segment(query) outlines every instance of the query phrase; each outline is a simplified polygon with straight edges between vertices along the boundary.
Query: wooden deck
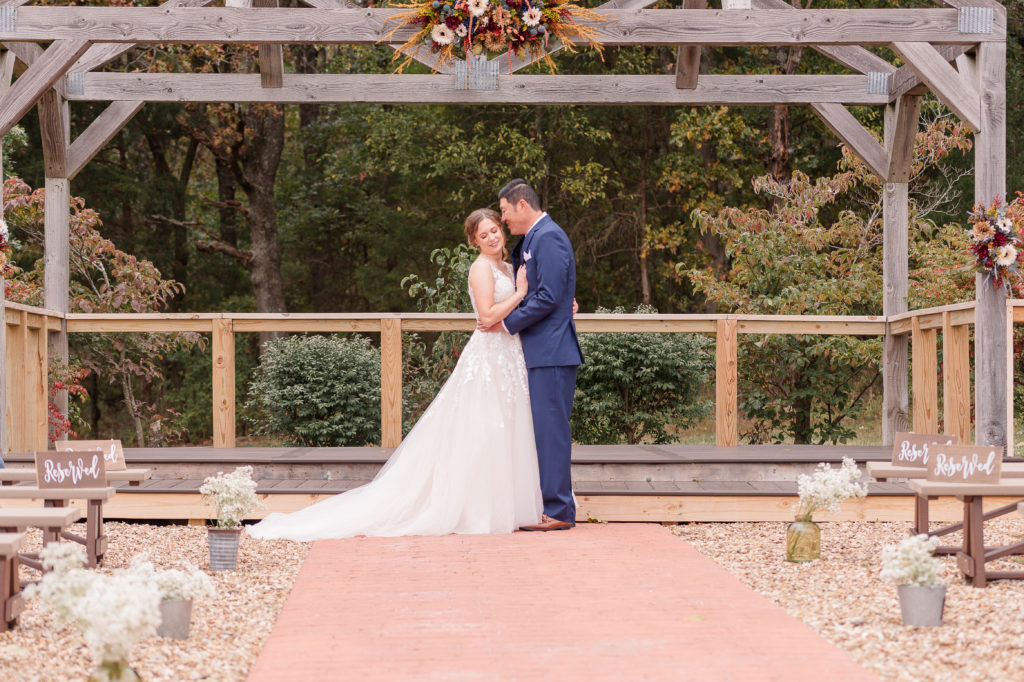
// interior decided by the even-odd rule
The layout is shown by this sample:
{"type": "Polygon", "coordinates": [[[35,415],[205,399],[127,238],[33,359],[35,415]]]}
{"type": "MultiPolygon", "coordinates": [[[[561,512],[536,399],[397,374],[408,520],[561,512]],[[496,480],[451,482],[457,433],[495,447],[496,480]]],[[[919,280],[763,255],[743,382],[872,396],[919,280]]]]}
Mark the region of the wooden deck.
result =
{"type": "MultiPolygon", "coordinates": [[[[609,521],[790,521],[797,494],[796,476],[813,471],[819,461],[837,465],[845,457],[853,457],[862,467],[866,461],[889,461],[892,449],[879,446],[760,445],[729,447],[702,445],[578,446],[573,447],[574,488],[580,507],[578,517],[609,521]]],[[[209,518],[210,510],[202,504],[198,489],[206,476],[247,464],[254,466],[257,490],[266,505],[252,517],[257,519],[273,511],[293,511],[370,481],[394,450],[386,448],[238,448],[180,447],[152,449],[125,449],[126,462],[132,467],[152,467],[154,477],[136,486],[114,484],[120,494],[105,507],[106,518],[195,520],[209,518]]],[[[867,499],[847,502],[839,515],[819,515],[820,520],[912,521],[913,513],[912,491],[902,482],[871,482],[867,499]]],[[[937,521],[959,521],[962,510],[955,498],[943,498],[932,503],[932,518],[937,521]]],[[[5,458],[11,467],[31,463],[29,454],[11,454],[5,458]]],[[[992,500],[991,505],[1008,504],[1014,500],[992,500]]]]}

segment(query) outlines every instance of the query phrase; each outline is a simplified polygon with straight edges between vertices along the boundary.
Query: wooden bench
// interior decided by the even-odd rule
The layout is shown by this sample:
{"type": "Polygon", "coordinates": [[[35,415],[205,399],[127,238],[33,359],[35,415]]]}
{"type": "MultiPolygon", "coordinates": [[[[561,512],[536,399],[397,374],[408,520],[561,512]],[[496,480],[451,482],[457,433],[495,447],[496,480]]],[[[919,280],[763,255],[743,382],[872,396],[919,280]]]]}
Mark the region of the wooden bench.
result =
{"type": "MultiPolygon", "coordinates": [[[[931,537],[939,537],[962,530],[963,522],[946,525],[934,530],[929,530],[929,502],[937,497],[917,494],[915,498],[915,507],[912,534],[924,533],[931,537]]],[[[893,464],[889,462],[868,462],[866,466],[868,475],[878,481],[885,481],[891,479],[924,479],[927,474],[927,469],[893,464]]],[[[1010,479],[1024,478],[1024,463],[1011,462],[1002,464],[1001,477],[1010,479]]],[[[990,511],[984,514],[983,520],[988,520],[1012,512],[1016,507],[1016,502],[990,511]]],[[[944,545],[935,550],[935,554],[954,554],[960,550],[957,546],[944,545]]]]}
{"type": "Polygon", "coordinates": [[[984,587],[989,579],[1024,579],[1024,571],[986,571],[985,564],[990,561],[1014,554],[1024,553],[1024,541],[1002,546],[988,547],[984,545],[984,521],[1019,509],[1019,503],[1013,503],[987,513],[983,513],[983,501],[985,497],[997,496],[1024,497],[1024,480],[1018,479],[1003,480],[998,483],[953,483],[942,481],[929,481],[921,479],[911,479],[908,484],[919,498],[930,499],[941,496],[954,496],[964,503],[964,517],[961,525],[964,531],[963,548],[956,553],[958,567],[974,587],[984,587]]]}
{"type": "Polygon", "coordinates": [[[19,550],[24,537],[24,533],[11,533],[5,532],[0,534],[0,583],[0,633],[16,626],[19,617],[25,606],[23,597],[20,593],[19,568],[19,550]]]}
{"type": "MultiPolygon", "coordinates": [[[[141,482],[148,480],[152,477],[152,468],[133,468],[122,470],[106,470],[106,477],[108,482],[127,482],[131,486],[139,486],[141,482]]],[[[5,486],[23,482],[35,482],[37,478],[36,469],[27,467],[11,467],[0,470],[0,485],[5,486]]]]}
{"type": "Polygon", "coordinates": [[[107,539],[103,531],[103,504],[113,498],[116,492],[113,487],[95,488],[40,488],[33,486],[20,484],[0,487],[0,499],[43,499],[45,507],[66,508],[70,500],[83,500],[87,502],[86,525],[86,534],[84,538],[64,529],[60,533],[61,537],[84,545],[87,552],[89,568],[95,568],[106,551],[107,539]]]}
{"type": "MultiPolygon", "coordinates": [[[[41,528],[43,537],[41,543],[45,546],[53,542],[58,542],[66,528],[80,519],[82,515],[78,507],[0,507],[0,532],[13,532],[22,533],[30,527],[41,528]]],[[[22,564],[41,572],[43,568],[38,554],[21,552],[19,557],[22,564]]]]}

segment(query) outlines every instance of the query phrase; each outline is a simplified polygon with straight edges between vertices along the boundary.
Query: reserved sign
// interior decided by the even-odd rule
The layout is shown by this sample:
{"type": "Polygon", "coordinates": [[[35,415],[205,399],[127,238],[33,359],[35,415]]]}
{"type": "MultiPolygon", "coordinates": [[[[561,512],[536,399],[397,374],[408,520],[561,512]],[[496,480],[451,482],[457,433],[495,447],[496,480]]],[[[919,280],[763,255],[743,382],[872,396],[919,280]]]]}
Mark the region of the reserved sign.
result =
{"type": "Polygon", "coordinates": [[[60,451],[93,452],[98,451],[102,453],[106,471],[121,471],[127,469],[120,439],[111,440],[65,440],[56,442],[56,449],[60,451]]]}
{"type": "Polygon", "coordinates": [[[89,452],[35,451],[35,462],[37,477],[37,487],[42,488],[89,488],[106,487],[106,472],[102,453],[98,450],[89,452]]]}
{"type": "Polygon", "coordinates": [[[928,467],[927,480],[963,483],[998,483],[1000,479],[1003,450],[1001,446],[976,445],[932,445],[928,467]]]}
{"type": "Polygon", "coordinates": [[[958,439],[956,435],[907,433],[897,433],[895,436],[892,457],[892,464],[898,465],[925,469],[928,465],[930,452],[936,444],[955,445],[958,439]]]}

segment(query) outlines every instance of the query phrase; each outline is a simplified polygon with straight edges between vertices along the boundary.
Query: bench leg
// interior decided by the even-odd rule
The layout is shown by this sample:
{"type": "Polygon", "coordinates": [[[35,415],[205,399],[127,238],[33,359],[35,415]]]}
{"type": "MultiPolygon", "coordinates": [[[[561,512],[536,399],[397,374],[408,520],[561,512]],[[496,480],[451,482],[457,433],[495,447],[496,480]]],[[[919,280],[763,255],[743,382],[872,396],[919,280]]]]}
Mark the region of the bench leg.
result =
{"type": "Polygon", "coordinates": [[[915,499],[914,522],[912,531],[914,535],[924,533],[928,533],[929,527],[929,497],[921,495],[916,495],[915,499]]]}
{"type": "Polygon", "coordinates": [[[987,582],[985,563],[985,554],[983,528],[983,496],[965,496],[963,500],[964,506],[964,541],[963,552],[957,557],[961,569],[974,587],[985,587],[987,582]]]}
{"type": "Polygon", "coordinates": [[[17,553],[12,557],[3,557],[2,562],[3,566],[0,572],[0,633],[17,626],[18,618],[24,607],[24,600],[20,593],[20,588],[17,553]]]}
{"type": "Polygon", "coordinates": [[[88,557],[88,568],[95,568],[102,559],[107,543],[107,539],[103,531],[103,502],[98,500],[90,500],[88,504],[86,545],[88,557]]]}

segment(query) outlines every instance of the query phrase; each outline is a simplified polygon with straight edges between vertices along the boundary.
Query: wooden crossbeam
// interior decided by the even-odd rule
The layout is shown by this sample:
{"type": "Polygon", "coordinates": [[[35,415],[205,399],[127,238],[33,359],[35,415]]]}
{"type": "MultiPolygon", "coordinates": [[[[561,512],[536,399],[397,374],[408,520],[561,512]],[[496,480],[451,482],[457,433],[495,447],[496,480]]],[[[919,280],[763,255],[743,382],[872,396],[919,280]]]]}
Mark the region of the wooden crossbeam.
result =
{"type": "MultiPolygon", "coordinates": [[[[396,24],[390,20],[403,9],[323,9],[289,8],[265,9],[258,12],[236,8],[141,8],[135,7],[27,6],[19,8],[15,27],[0,33],[0,41],[88,40],[93,42],[218,44],[263,43],[368,44],[380,42],[396,24]]],[[[1005,14],[997,15],[992,32],[984,34],[959,33],[957,9],[802,9],[797,16],[790,10],[737,11],[660,9],[634,10],[603,10],[609,21],[594,23],[600,41],[607,45],[879,45],[900,41],[951,44],[1006,41],[1005,14]]],[[[393,35],[392,42],[407,40],[416,29],[407,26],[393,35]]]]}
{"type": "Polygon", "coordinates": [[[942,3],[955,8],[968,7],[987,7],[995,9],[998,11],[1005,11],[1005,7],[1001,3],[996,0],[938,0],[942,3]]]}
{"type": "Polygon", "coordinates": [[[922,99],[921,95],[904,95],[887,109],[886,132],[886,151],[888,155],[888,168],[886,178],[887,182],[905,183],[909,181],[913,157],[915,138],[918,131],[922,99]]]}
{"type": "Polygon", "coordinates": [[[154,102],[227,102],[310,103],[441,103],[457,101],[464,104],[649,104],[682,105],[738,104],[760,105],[829,102],[868,105],[886,105],[889,95],[867,93],[867,76],[765,75],[703,75],[695,89],[677,90],[675,75],[542,75],[499,77],[497,90],[455,90],[454,77],[435,75],[349,74],[284,74],[282,88],[261,90],[258,74],[148,74],[95,72],[84,75],[84,93],[70,94],[68,99],[96,101],[136,100],[154,102]]]}
{"type": "MultiPolygon", "coordinates": [[[[676,87],[682,89],[692,89],[696,87],[698,79],[702,48],[698,45],[682,45],[678,47],[676,67],[676,87]]],[[[683,0],[683,8],[696,10],[706,8],[706,0],[683,0]]]]}
{"type": "MultiPolygon", "coordinates": [[[[820,46],[812,46],[816,51],[827,56],[846,67],[858,72],[867,74],[871,72],[892,73],[897,68],[877,55],[862,47],[854,46],[820,46]]],[[[751,0],[752,7],[762,9],[787,9],[799,11],[784,0],[751,0]]]]}
{"type": "Polygon", "coordinates": [[[810,105],[823,121],[868,167],[874,174],[881,178],[886,178],[888,171],[888,160],[885,150],[870,132],[866,130],[852,114],[842,104],[830,103],[817,103],[810,105]]]}
{"type": "MultiPolygon", "coordinates": [[[[103,43],[93,45],[68,71],[72,73],[92,71],[108,63],[133,48],[135,44],[115,43],[103,43]]],[[[181,7],[201,7],[209,4],[213,0],[167,0],[158,6],[162,8],[181,7]]]]}
{"type": "Polygon", "coordinates": [[[949,107],[974,133],[980,130],[980,97],[976,88],[963,80],[942,54],[928,43],[906,42],[893,43],[892,48],[945,105],[949,107]]]}
{"type": "Polygon", "coordinates": [[[110,104],[71,144],[68,150],[67,175],[69,179],[75,177],[84,167],[123,127],[143,106],[145,102],[137,101],[117,101],[110,104]]]}
{"type": "Polygon", "coordinates": [[[7,133],[57,80],[63,76],[69,66],[88,49],[90,43],[86,40],[55,40],[45,51],[14,83],[11,88],[0,101],[0,135],[7,133]]]}

